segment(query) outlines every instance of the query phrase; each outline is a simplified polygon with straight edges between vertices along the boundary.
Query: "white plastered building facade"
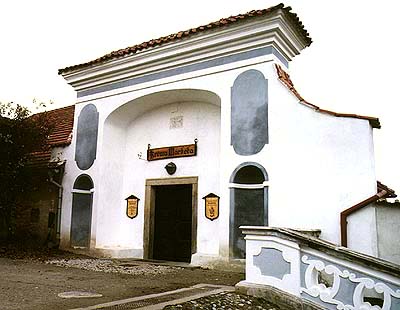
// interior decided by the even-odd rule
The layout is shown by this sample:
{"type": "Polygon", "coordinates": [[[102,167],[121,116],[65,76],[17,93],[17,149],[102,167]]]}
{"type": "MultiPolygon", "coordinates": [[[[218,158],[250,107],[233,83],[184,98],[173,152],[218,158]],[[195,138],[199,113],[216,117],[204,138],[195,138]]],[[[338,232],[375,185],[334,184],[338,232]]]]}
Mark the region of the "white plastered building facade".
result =
{"type": "Polygon", "coordinates": [[[339,213],[348,207],[377,192],[371,120],[363,117],[340,117],[319,111],[302,103],[278,77],[276,64],[288,72],[288,63],[312,42],[301,24],[288,9],[279,6],[235,21],[221,27],[211,27],[180,38],[174,38],[136,52],[124,52],[122,56],[59,70],[66,80],[78,93],[75,114],[74,134],[63,184],[63,205],[61,225],[61,248],[82,248],[117,257],[153,258],[189,261],[194,264],[203,264],[243,257],[243,244],[238,233],[239,225],[263,225],[304,229],[321,229],[321,238],[338,243],[340,239],[339,213]],[[169,158],[147,161],[147,149],[194,144],[197,150],[196,156],[169,158]],[[168,209],[164,219],[159,218],[162,208],[169,208],[168,204],[175,204],[190,209],[181,232],[175,219],[180,216],[175,209],[168,209]],[[206,217],[205,196],[211,193],[219,197],[218,217],[212,220],[206,217]],[[131,194],[138,198],[137,216],[131,218],[126,215],[127,199],[131,194]],[[171,162],[177,167],[171,176],[164,167],[171,162]],[[171,201],[174,195],[188,198],[178,202],[171,201]],[[173,248],[173,254],[162,246],[173,248]]]}

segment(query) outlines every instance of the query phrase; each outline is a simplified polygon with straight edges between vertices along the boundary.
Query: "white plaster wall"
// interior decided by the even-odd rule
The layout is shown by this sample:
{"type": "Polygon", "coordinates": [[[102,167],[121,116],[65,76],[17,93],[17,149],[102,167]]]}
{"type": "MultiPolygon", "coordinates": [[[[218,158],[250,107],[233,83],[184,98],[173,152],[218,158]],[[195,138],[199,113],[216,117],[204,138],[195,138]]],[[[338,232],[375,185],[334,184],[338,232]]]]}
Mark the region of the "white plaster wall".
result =
{"type": "Polygon", "coordinates": [[[127,247],[137,249],[141,249],[143,245],[143,236],[145,185],[146,178],[165,178],[189,176],[199,176],[198,193],[198,252],[218,255],[218,220],[212,222],[204,218],[204,202],[201,198],[210,192],[219,193],[219,146],[220,110],[219,106],[203,102],[178,102],[160,106],[134,118],[124,127],[110,127],[105,133],[104,140],[107,146],[104,150],[108,165],[102,169],[102,187],[108,194],[98,206],[98,223],[103,227],[111,227],[107,229],[98,229],[97,247],[127,247]],[[194,143],[194,138],[198,138],[198,155],[194,157],[169,159],[147,162],[146,157],[147,144],[151,143],[153,148],[159,147],[194,143]],[[126,203],[124,199],[132,194],[140,198],[138,218],[130,219],[126,216],[126,203]],[[170,117],[183,116],[183,127],[170,129],[170,117]],[[177,166],[177,172],[172,176],[168,175],[163,167],[172,160],[177,166]],[[143,155],[143,159],[139,159],[137,155],[140,151],[143,155]]]}
{"type": "MultiPolygon", "coordinates": [[[[252,161],[260,163],[267,170],[270,182],[269,195],[269,214],[270,226],[301,228],[322,228],[322,238],[339,243],[339,215],[341,211],[376,193],[372,131],[368,121],[349,118],[338,118],[316,112],[298,103],[297,99],[278,81],[273,63],[277,60],[269,55],[226,65],[142,84],[97,95],[81,98],[76,109],[76,118],[82,108],[89,103],[95,104],[99,112],[99,135],[96,161],[92,167],[85,172],[93,178],[95,185],[92,230],[97,246],[119,246],[140,247],[142,242],[143,200],[140,201],[139,218],[132,220],[125,218],[124,201],[128,193],[137,193],[142,200],[144,188],[134,181],[132,174],[138,169],[145,172],[147,177],[157,177],[162,170],[161,163],[151,163],[155,168],[145,169],[150,163],[137,161],[137,151],[145,152],[149,142],[154,147],[189,143],[193,141],[194,128],[175,136],[173,143],[171,131],[156,121],[159,111],[149,112],[160,105],[153,101],[144,101],[133,110],[121,110],[120,115],[111,122],[105,120],[111,113],[130,102],[147,95],[173,90],[187,89],[208,90],[220,98],[220,155],[210,157],[216,162],[211,165],[219,165],[219,180],[217,173],[211,179],[205,175],[212,173],[211,169],[199,172],[199,198],[218,186],[220,198],[220,218],[212,222],[206,222],[199,201],[199,227],[205,235],[198,233],[199,251],[216,253],[216,243],[209,241],[209,235],[219,239],[219,255],[227,257],[229,240],[229,179],[234,169],[243,162],[252,161]],[[269,143],[257,154],[249,156],[237,156],[230,144],[230,114],[231,88],[236,77],[242,72],[249,69],[261,70],[269,82],[269,143]],[[147,113],[153,125],[152,129],[133,124],[129,125],[131,120],[147,113]],[[113,214],[112,210],[119,210],[119,215],[113,214]],[[122,178],[127,185],[121,186],[122,178]],[[201,178],[208,178],[205,182],[201,178]],[[140,133],[137,137],[135,131],[140,133]]],[[[194,174],[196,167],[185,164],[191,159],[179,159],[177,173],[194,174]]],[[[208,151],[201,148],[204,138],[199,130],[199,142],[198,169],[205,167],[200,160],[208,151]]],[[[81,173],[73,162],[69,167],[68,173],[74,179],[81,173]]],[[[63,217],[64,233],[69,233],[68,210],[63,217]]],[[[157,98],[166,105],[177,101],[176,94],[170,98],[157,98]]],[[[211,112],[205,117],[214,117],[211,112]]],[[[166,106],[165,112],[172,113],[166,106]]]]}
{"type": "Polygon", "coordinates": [[[376,206],[377,218],[377,228],[378,250],[378,256],[383,259],[387,260],[400,265],[400,222],[400,206],[389,206],[379,205],[376,206]]]}
{"type": "MultiPolygon", "coordinates": [[[[368,121],[354,118],[340,118],[317,112],[301,104],[278,79],[272,63],[263,63],[253,67],[261,71],[268,80],[269,116],[269,143],[257,154],[249,156],[237,156],[230,144],[230,101],[227,97],[231,92],[219,93],[223,103],[227,102],[226,106],[222,105],[221,116],[222,135],[221,152],[223,159],[221,163],[221,184],[229,179],[232,172],[240,163],[248,161],[257,162],[264,166],[269,176],[269,226],[297,228],[319,228],[323,231],[320,237],[339,244],[340,236],[339,218],[340,212],[376,193],[376,183],[372,131],[368,121]]],[[[224,79],[231,86],[238,74],[251,68],[247,67],[225,73],[224,79]]]]}
{"type": "Polygon", "coordinates": [[[350,249],[374,256],[378,256],[377,239],[377,223],[376,210],[373,205],[370,205],[350,215],[347,220],[348,224],[347,225],[348,247],[350,249]]]}
{"type": "MultiPolygon", "coordinates": [[[[338,117],[320,113],[301,104],[276,78],[276,74],[269,71],[272,78],[269,81],[270,98],[269,113],[270,141],[268,155],[265,165],[270,177],[269,201],[270,209],[270,226],[275,226],[295,228],[319,228],[323,231],[320,237],[338,244],[340,239],[340,212],[369,197],[376,193],[376,183],[372,131],[368,121],[359,119],[338,117]]],[[[308,94],[299,90],[306,99],[308,94]]],[[[314,103],[322,106],[324,103],[314,103]]]]}

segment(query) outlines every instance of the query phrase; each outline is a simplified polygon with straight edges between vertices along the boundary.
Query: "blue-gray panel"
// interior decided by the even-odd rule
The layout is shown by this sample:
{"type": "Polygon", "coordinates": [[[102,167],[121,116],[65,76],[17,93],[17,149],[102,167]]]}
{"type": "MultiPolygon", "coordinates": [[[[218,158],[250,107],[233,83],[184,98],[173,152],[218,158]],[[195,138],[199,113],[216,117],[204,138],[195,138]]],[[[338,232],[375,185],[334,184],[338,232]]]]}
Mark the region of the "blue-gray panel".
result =
{"type": "Polygon", "coordinates": [[[98,129],[99,115],[96,108],[93,104],[89,104],[84,107],[81,112],[78,118],[77,135],[75,154],[75,160],[78,166],[82,170],[86,170],[90,168],[94,162],[96,158],[98,129]]]}
{"type": "Polygon", "coordinates": [[[231,255],[235,258],[245,258],[245,242],[244,237],[239,227],[242,226],[261,226],[265,225],[266,218],[264,210],[265,196],[265,189],[241,189],[235,188],[232,189],[231,202],[231,225],[230,229],[231,233],[231,255]]]}
{"type": "Polygon", "coordinates": [[[396,298],[395,299],[392,295],[391,304],[391,309],[400,309],[400,299],[396,298]]]}
{"type": "Polygon", "coordinates": [[[260,254],[253,256],[254,265],[260,269],[262,275],[274,277],[279,279],[283,279],[284,275],[285,275],[290,273],[290,263],[284,260],[283,256],[281,251],[273,248],[262,248],[260,254]]]}
{"type": "MultiPolygon", "coordinates": [[[[255,225],[268,226],[268,187],[264,187],[263,189],[246,189],[230,188],[230,199],[229,232],[230,256],[234,258],[245,258],[245,244],[244,237],[240,231],[239,227],[243,225],[255,225]]],[[[255,162],[244,162],[237,166],[230,177],[229,182],[234,183],[238,172],[248,166],[252,166],[258,168],[262,175],[265,181],[269,180],[267,172],[263,166],[255,162]]],[[[247,176],[246,180],[252,184],[255,183],[249,178],[252,176],[247,176]]]]}
{"type": "Polygon", "coordinates": [[[173,69],[163,71],[122,81],[112,83],[105,85],[82,91],[77,94],[78,98],[94,94],[139,84],[152,81],[177,75],[196,71],[213,67],[220,66],[231,63],[271,54],[275,55],[287,68],[288,66],[288,61],[273,47],[270,46],[250,51],[206,61],[196,64],[188,65],[173,69]]]}
{"type": "Polygon", "coordinates": [[[349,305],[353,305],[353,299],[352,295],[358,283],[354,283],[347,279],[341,277],[340,282],[340,286],[337,294],[334,298],[341,301],[345,304],[349,305]]]}
{"type": "Polygon", "coordinates": [[[231,93],[231,143],[235,151],[239,155],[252,155],[260,152],[264,145],[268,143],[268,82],[260,71],[251,69],[241,73],[236,79],[232,88],[231,93]]]}
{"type": "MultiPolygon", "coordinates": [[[[309,260],[318,260],[323,262],[325,266],[329,265],[333,265],[340,269],[341,271],[346,270],[355,275],[356,278],[368,278],[372,280],[376,283],[383,283],[389,287],[394,291],[399,290],[400,288],[397,286],[385,281],[371,276],[340,265],[339,264],[335,264],[327,260],[308,254],[301,253],[301,257],[306,254],[309,260]]],[[[348,304],[349,305],[353,305],[353,298],[354,290],[358,283],[351,282],[348,278],[340,278],[340,285],[339,290],[335,298],[336,299],[348,304]]],[[[324,302],[318,297],[313,297],[302,291],[301,296],[304,298],[319,304],[323,306],[327,309],[337,310],[335,305],[324,302]]],[[[301,285],[304,289],[306,286],[304,277],[308,264],[301,262],[300,268],[301,274],[301,285]]],[[[392,304],[389,310],[395,310],[400,309],[398,306],[400,305],[400,298],[392,298],[392,304]]]]}
{"type": "Polygon", "coordinates": [[[71,246],[89,247],[90,237],[91,220],[92,194],[82,194],[74,193],[73,196],[72,206],[71,227],[71,246]]]}

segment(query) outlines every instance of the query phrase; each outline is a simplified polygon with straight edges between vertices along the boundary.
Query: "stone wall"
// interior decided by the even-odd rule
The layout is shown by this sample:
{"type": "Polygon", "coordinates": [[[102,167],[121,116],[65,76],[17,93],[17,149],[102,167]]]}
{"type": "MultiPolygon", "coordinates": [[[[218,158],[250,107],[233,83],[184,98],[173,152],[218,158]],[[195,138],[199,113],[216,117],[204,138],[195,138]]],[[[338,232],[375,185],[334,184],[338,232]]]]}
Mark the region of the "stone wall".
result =
{"type": "Polygon", "coordinates": [[[58,193],[57,189],[50,185],[43,183],[32,191],[26,199],[24,203],[18,206],[16,212],[16,235],[17,240],[35,245],[47,245],[50,240],[54,243],[56,240],[56,217],[58,198],[58,193]]]}

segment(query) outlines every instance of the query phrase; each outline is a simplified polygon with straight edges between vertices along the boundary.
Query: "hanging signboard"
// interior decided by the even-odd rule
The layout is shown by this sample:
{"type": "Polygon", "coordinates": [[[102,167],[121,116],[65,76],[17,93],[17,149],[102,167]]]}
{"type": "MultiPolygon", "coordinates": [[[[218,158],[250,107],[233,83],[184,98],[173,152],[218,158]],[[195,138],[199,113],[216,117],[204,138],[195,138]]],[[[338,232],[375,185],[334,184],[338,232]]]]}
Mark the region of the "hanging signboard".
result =
{"type": "Polygon", "coordinates": [[[206,218],[212,221],[218,218],[219,214],[219,201],[220,197],[212,193],[209,194],[202,198],[205,199],[205,214],[206,218]]]}
{"type": "Polygon", "coordinates": [[[134,218],[138,215],[138,207],[139,201],[140,199],[133,195],[131,195],[125,199],[127,202],[126,210],[126,214],[129,218],[133,219],[134,218]]]}
{"type": "Polygon", "coordinates": [[[148,145],[147,156],[147,160],[150,161],[165,159],[172,158],[183,157],[196,156],[197,154],[197,139],[195,139],[195,143],[194,144],[174,146],[155,148],[151,149],[150,144],[148,145]]]}

